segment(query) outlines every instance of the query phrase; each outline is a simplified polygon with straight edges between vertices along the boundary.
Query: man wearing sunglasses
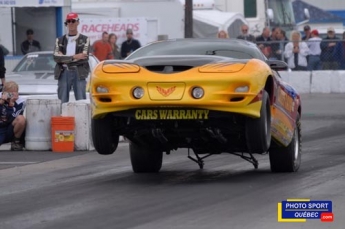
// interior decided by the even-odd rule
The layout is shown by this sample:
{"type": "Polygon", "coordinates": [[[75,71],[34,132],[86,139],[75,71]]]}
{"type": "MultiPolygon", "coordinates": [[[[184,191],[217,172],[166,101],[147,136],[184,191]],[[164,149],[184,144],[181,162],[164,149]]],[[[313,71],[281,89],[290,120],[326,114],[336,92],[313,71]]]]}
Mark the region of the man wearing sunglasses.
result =
{"type": "Polygon", "coordinates": [[[56,79],[58,80],[58,97],[61,101],[61,103],[65,103],[69,101],[69,93],[72,87],[74,91],[75,99],[80,100],[86,99],[86,79],[88,76],[90,69],[88,61],[90,45],[90,41],[88,37],[78,32],[79,18],[77,13],[69,13],[66,17],[65,26],[67,27],[68,33],[56,39],[54,53],[54,59],[56,63],[54,74],[56,79]]]}
{"type": "Polygon", "coordinates": [[[249,41],[255,43],[255,37],[253,35],[249,34],[249,27],[245,24],[244,23],[241,27],[241,35],[238,36],[237,39],[241,39],[249,41]]]}

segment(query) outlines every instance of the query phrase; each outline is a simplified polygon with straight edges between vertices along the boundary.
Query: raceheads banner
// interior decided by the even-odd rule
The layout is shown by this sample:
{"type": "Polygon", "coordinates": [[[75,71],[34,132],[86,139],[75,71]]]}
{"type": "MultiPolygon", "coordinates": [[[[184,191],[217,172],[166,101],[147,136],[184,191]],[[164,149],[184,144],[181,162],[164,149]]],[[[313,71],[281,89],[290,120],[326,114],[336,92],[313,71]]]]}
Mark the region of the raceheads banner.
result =
{"type": "Polygon", "coordinates": [[[92,45],[94,41],[101,39],[102,35],[104,31],[108,32],[109,34],[114,33],[116,34],[118,38],[117,43],[120,48],[122,43],[122,42],[126,40],[126,29],[132,29],[134,38],[140,41],[141,45],[145,45],[147,42],[147,22],[146,18],[108,18],[104,19],[94,18],[80,18],[79,32],[89,37],[92,45]]]}

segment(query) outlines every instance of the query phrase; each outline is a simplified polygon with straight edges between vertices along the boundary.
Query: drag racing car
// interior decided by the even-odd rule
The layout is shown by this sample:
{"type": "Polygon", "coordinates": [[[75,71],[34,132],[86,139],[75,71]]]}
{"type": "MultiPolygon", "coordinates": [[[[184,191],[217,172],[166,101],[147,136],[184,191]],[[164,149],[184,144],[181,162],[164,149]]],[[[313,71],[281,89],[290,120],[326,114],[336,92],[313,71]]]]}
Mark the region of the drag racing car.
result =
{"type": "Polygon", "coordinates": [[[294,88],[282,81],[278,71],[287,69],[286,62],[267,60],[255,44],[243,40],[231,39],[178,39],[154,42],[135,51],[124,60],[107,60],[99,63],[92,72],[90,91],[92,111],[92,137],[96,151],[103,155],[110,155],[116,151],[120,135],[129,140],[129,151],[133,171],[137,173],[158,172],[162,166],[162,156],[164,152],[168,154],[180,148],[188,148],[188,157],[203,167],[205,158],[213,154],[227,153],[239,156],[253,164],[255,168],[259,166],[254,154],[268,154],[272,172],[294,172],[299,169],[301,162],[301,98],[294,88]]]}

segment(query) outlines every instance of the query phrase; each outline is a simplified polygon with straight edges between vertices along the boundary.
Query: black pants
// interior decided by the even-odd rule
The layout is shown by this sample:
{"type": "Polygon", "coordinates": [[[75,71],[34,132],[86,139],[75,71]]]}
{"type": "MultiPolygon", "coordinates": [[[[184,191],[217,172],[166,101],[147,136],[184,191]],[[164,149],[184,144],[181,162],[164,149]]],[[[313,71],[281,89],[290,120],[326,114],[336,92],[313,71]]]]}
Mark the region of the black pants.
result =
{"type": "Polygon", "coordinates": [[[303,66],[298,66],[290,70],[295,71],[306,71],[307,69],[307,67],[303,66]]]}

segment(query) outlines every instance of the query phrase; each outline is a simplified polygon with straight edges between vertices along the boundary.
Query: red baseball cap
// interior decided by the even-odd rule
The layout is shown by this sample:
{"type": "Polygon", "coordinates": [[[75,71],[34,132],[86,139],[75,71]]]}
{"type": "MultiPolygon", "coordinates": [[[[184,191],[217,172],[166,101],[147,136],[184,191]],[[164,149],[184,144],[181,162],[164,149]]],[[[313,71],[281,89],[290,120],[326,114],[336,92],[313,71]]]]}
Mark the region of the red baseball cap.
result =
{"type": "Polygon", "coordinates": [[[318,36],[319,36],[319,34],[318,30],[313,30],[312,29],[311,34],[318,36]]]}
{"type": "Polygon", "coordinates": [[[66,19],[67,20],[79,20],[79,17],[77,13],[71,12],[67,14],[66,19]]]}

